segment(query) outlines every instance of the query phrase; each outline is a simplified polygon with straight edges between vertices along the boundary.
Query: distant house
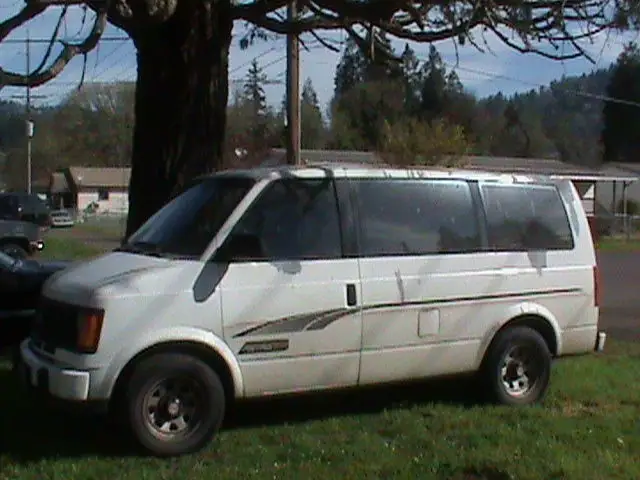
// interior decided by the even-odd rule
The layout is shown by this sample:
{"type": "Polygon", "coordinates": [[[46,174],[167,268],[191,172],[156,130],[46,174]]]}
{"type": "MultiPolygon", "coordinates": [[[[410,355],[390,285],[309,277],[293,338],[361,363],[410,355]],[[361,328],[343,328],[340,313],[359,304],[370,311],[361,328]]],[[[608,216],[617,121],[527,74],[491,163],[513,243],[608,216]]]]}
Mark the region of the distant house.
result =
{"type": "Polygon", "coordinates": [[[128,212],[128,188],[130,177],[130,168],[69,167],[51,174],[49,189],[50,200],[53,208],[63,208],[80,211],[95,208],[98,212],[123,213],[128,212]]]}

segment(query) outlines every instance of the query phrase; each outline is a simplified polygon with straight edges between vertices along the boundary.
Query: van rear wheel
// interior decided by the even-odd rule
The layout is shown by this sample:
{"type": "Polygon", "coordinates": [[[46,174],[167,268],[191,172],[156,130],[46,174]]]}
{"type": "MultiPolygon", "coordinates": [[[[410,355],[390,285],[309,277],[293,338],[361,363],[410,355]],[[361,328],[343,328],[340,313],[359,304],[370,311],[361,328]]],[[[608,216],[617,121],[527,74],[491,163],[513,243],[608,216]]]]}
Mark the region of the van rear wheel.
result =
{"type": "Polygon", "coordinates": [[[225,395],[223,386],[216,372],[204,362],[190,355],[169,353],[155,355],[146,358],[136,365],[127,385],[126,403],[128,422],[134,438],[140,446],[153,455],[164,457],[182,455],[196,452],[206,445],[220,428],[225,414],[225,395]]]}
{"type": "Polygon", "coordinates": [[[527,327],[513,327],[498,333],[491,344],[487,352],[481,373],[482,378],[490,400],[496,403],[506,405],[526,405],[540,402],[545,395],[549,385],[551,368],[551,354],[544,338],[536,331],[527,327]]]}

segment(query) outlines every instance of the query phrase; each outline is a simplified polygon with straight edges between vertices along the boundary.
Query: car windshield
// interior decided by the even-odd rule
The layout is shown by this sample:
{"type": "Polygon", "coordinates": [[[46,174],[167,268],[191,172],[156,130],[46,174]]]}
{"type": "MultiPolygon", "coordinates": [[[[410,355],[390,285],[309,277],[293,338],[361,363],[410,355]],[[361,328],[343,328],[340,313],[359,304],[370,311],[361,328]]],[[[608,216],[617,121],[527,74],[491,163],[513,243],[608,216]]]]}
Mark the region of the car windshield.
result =
{"type": "Polygon", "coordinates": [[[200,257],[220,228],[255,183],[253,179],[246,177],[218,177],[204,180],[179,195],[156,213],[118,250],[160,256],[172,256],[190,258],[200,257]]]}

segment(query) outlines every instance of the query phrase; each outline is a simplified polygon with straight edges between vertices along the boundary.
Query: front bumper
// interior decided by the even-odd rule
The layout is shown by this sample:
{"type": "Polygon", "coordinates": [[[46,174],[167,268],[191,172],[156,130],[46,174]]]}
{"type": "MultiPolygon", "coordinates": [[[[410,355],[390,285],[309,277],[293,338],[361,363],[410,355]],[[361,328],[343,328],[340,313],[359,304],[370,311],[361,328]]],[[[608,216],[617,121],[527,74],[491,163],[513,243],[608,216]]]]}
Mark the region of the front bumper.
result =
{"type": "Polygon", "coordinates": [[[20,360],[17,367],[20,377],[26,386],[54,399],[70,401],[87,401],[89,396],[90,372],[63,368],[40,356],[32,350],[29,345],[30,340],[26,339],[20,346],[20,360]]]}

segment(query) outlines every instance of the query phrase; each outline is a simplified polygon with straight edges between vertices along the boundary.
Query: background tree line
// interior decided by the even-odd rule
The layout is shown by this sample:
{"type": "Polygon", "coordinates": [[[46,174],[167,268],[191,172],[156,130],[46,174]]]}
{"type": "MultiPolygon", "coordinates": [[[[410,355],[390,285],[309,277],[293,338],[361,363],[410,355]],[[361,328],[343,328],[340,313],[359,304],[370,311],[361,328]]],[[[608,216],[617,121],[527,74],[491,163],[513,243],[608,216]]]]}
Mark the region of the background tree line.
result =
{"type": "MultiPolygon", "coordinates": [[[[420,59],[409,45],[404,46],[397,63],[384,62],[381,50],[365,53],[352,42],[348,42],[337,67],[334,83],[334,94],[324,116],[310,78],[304,82],[301,101],[302,148],[379,151],[396,163],[416,161],[416,154],[427,164],[444,155],[463,154],[555,158],[576,164],[595,165],[603,160],[639,162],[640,138],[636,133],[640,124],[640,52],[634,44],[628,45],[613,66],[577,77],[566,77],[538,89],[509,96],[499,94],[480,99],[464,88],[454,69],[448,68],[433,45],[425,59],[420,59]],[[618,102],[602,101],[603,96],[615,98],[618,102]]],[[[121,166],[129,164],[132,142],[134,85],[130,83],[90,84],[70,94],[59,105],[36,109],[32,114],[36,126],[32,152],[33,179],[44,178],[47,173],[66,166],[121,166]]],[[[254,59],[243,82],[233,91],[228,108],[225,161],[228,166],[257,163],[268,148],[284,147],[286,130],[284,104],[273,106],[267,103],[265,89],[268,79],[254,59]]],[[[20,104],[0,101],[0,170],[7,185],[20,188],[26,184],[24,110],[20,104]]],[[[378,33],[376,48],[392,50],[390,40],[378,33]]]]}

